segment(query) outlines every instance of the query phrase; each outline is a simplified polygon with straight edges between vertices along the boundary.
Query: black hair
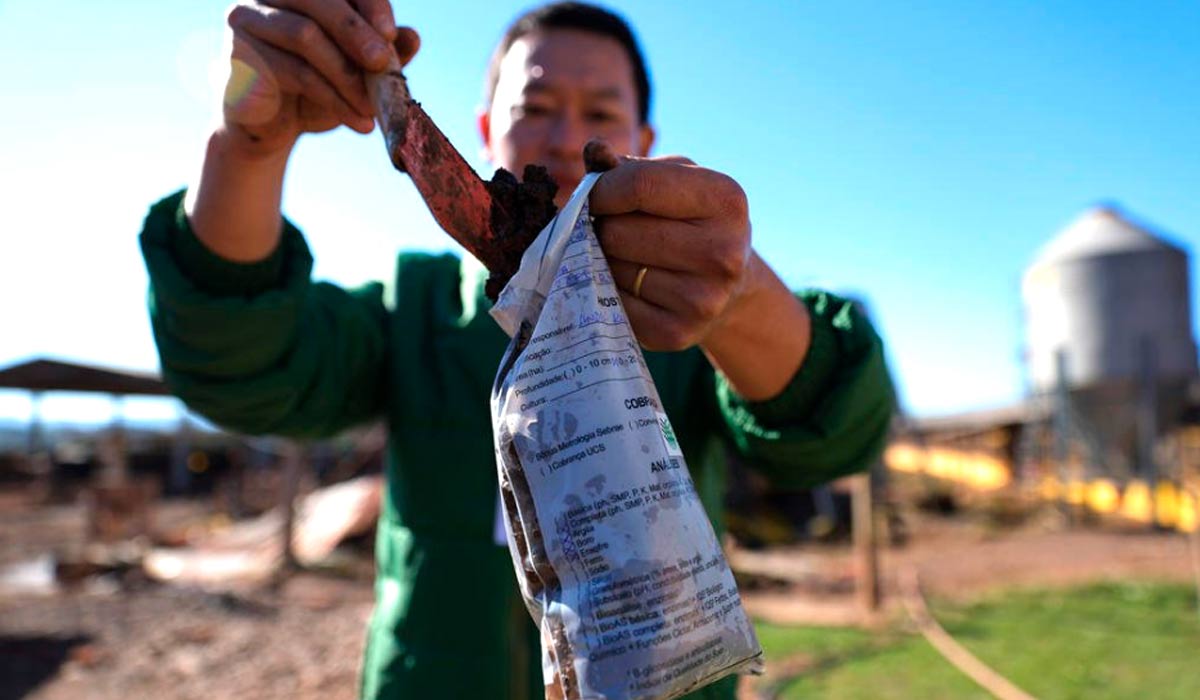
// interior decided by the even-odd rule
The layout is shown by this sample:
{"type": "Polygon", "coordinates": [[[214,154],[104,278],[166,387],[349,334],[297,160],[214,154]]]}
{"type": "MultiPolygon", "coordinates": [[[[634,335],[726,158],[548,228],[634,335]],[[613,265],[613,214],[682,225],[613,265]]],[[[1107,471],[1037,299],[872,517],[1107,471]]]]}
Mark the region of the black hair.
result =
{"type": "Polygon", "coordinates": [[[614,12],[595,5],[578,2],[555,2],[528,11],[520,16],[508,27],[492,55],[488,68],[484,94],[486,106],[491,104],[499,76],[501,62],[516,41],[539,30],[562,29],[573,29],[587,32],[610,38],[618,42],[626,52],[633,68],[633,76],[638,96],[638,113],[640,124],[648,123],[651,99],[651,87],[647,66],[637,40],[628,22],[614,12]]]}

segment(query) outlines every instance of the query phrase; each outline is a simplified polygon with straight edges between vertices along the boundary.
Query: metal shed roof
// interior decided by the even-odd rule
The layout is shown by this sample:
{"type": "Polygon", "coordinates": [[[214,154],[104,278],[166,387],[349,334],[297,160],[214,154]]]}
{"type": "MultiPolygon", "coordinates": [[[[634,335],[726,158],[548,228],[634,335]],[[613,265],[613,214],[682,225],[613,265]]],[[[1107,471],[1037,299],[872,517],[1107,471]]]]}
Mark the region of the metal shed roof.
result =
{"type": "Polygon", "coordinates": [[[89,392],[122,395],[139,395],[162,396],[170,395],[170,391],[160,378],[153,374],[111,369],[42,358],[13,365],[0,370],[0,388],[20,389],[32,391],[58,391],[89,392]]]}

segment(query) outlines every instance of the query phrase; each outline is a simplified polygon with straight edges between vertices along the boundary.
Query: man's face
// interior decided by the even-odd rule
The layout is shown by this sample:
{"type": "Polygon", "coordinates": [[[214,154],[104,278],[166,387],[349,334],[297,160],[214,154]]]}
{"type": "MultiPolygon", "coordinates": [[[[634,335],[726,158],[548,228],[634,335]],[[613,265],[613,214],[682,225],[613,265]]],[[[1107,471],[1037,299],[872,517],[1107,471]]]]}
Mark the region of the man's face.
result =
{"type": "Polygon", "coordinates": [[[487,156],[494,164],[520,175],[527,164],[544,165],[559,186],[556,202],[561,208],[585,173],[581,149],[592,138],[606,139],[617,153],[647,156],[654,138],[653,130],[638,120],[638,98],[631,61],[621,44],[613,39],[586,31],[559,29],[532,33],[516,41],[502,60],[491,106],[479,119],[487,156]]]}

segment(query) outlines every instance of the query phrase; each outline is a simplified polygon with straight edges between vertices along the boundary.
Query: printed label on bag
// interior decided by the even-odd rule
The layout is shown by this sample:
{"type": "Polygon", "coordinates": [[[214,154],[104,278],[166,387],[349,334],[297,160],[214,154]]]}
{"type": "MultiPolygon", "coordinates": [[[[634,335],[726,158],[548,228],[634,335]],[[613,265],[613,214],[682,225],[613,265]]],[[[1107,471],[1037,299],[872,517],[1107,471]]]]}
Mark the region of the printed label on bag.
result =
{"type": "Polygon", "coordinates": [[[731,672],[759,669],[761,652],[723,553],[691,480],[675,430],[666,415],[620,301],[620,297],[578,191],[571,201],[579,204],[563,229],[535,242],[510,286],[504,290],[493,313],[515,338],[501,369],[492,402],[499,472],[510,549],[523,593],[542,632],[546,677],[567,698],[663,700],[676,697],[731,672]]]}

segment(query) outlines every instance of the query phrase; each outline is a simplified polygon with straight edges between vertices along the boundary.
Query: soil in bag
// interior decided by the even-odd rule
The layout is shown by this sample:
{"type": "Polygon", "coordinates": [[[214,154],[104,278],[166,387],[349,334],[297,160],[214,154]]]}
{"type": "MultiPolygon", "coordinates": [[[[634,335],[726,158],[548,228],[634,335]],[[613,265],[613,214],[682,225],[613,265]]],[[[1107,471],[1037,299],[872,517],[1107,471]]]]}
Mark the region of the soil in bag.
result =
{"type": "Polygon", "coordinates": [[[693,486],[688,469],[628,321],[587,212],[587,196],[598,175],[588,175],[562,211],[525,252],[520,269],[501,293],[492,313],[513,339],[498,372],[492,402],[501,502],[510,551],[528,609],[541,630],[547,696],[575,700],[670,700],[731,673],[761,671],[761,650],[714,532],[693,486]]]}

